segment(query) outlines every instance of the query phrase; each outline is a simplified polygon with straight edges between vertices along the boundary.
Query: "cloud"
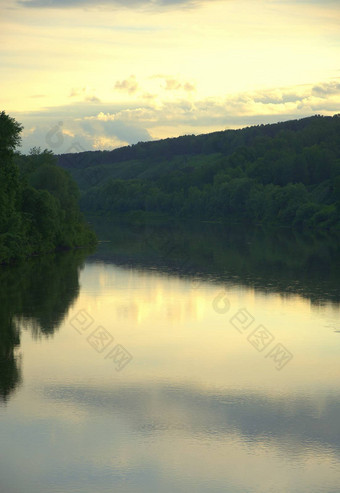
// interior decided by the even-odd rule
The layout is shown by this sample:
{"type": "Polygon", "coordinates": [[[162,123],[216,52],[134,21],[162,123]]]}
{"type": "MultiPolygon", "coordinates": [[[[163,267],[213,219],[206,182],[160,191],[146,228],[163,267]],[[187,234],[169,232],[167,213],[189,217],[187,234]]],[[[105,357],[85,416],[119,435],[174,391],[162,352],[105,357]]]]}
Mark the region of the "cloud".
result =
{"type": "Polygon", "coordinates": [[[286,92],[288,93],[277,91],[269,92],[265,94],[260,94],[254,97],[253,100],[255,103],[270,104],[283,104],[292,102],[296,102],[301,100],[301,94],[286,92]]]}
{"type": "MultiPolygon", "coordinates": [[[[25,131],[23,140],[25,153],[32,146],[45,146],[46,135],[58,122],[63,121],[62,133],[69,146],[72,140],[81,142],[85,150],[93,150],[99,145],[110,148],[116,147],[121,143],[133,144],[138,142],[187,134],[196,134],[263,123],[264,124],[310,116],[316,113],[331,115],[338,113],[340,104],[340,89],[339,78],[318,84],[227,95],[223,97],[198,98],[190,97],[184,92],[178,92],[174,100],[171,93],[169,99],[146,98],[143,92],[139,98],[121,103],[112,103],[102,102],[94,96],[88,95],[87,101],[78,101],[71,104],[33,112],[13,115],[19,122],[24,123],[25,131]],[[26,129],[36,129],[30,132],[26,129]]],[[[170,85],[175,92],[183,83],[172,77],[161,76],[163,80],[173,81],[170,85]]],[[[132,77],[119,83],[123,90],[129,92],[130,82],[136,80],[132,77]]],[[[64,146],[59,152],[65,152],[64,146]]]]}
{"type": "Polygon", "coordinates": [[[86,87],[82,88],[72,88],[70,93],[69,97],[75,97],[81,95],[81,94],[86,92],[86,87]]]}
{"type": "MultiPolygon", "coordinates": [[[[334,5],[338,6],[339,2],[339,0],[289,0],[289,3],[300,4],[313,4],[323,6],[328,4],[330,5],[334,5]]],[[[282,3],[282,0],[277,0],[277,3],[282,3]]],[[[286,3],[287,0],[285,0],[286,3]]]]}
{"type": "Polygon", "coordinates": [[[49,149],[58,154],[68,152],[80,152],[76,150],[110,149],[136,143],[140,141],[151,141],[152,137],[144,124],[121,119],[107,118],[98,115],[105,115],[104,110],[110,109],[111,113],[120,113],[122,105],[118,107],[113,104],[109,105],[95,102],[90,105],[85,101],[29,113],[15,114],[15,118],[24,125],[21,152],[26,153],[34,146],[49,149]]]}
{"type": "Polygon", "coordinates": [[[330,81],[332,82],[325,83],[318,85],[314,86],[312,90],[312,93],[317,96],[323,98],[327,97],[331,95],[340,95],[340,82],[336,81],[330,81]]]}
{"type": "MultiPolygon", "coordinates": [[[[159,127],[168,132],[167,136],[179,135],[183,133],[199,133],[203,131],[212,131],[216,129],[232,128],[261,123],[274,123],[280,121],[310,116],[316,112],[323,112],[327,114],[335,114],[339,105],[339,99],[337,95],[337,82],[331,82],[318,85],[323,88],[323,92],[329,91],[328,97],[315,95],[315,86],[302,86],[294,88],[284,88],[260,92],[235,94],[221,98],[209,98],[197,100],[189,100],[185,98],[155,104],[151,101],[145,101],[138,106],[126,108],[111,113],[105,112],[97,117],[99,118],[137,124],[151,132],[155,138],[160,138],[159,127]]],[[[175,78],[165,78],[169,91],[178,89],[181,85],[175,78]]]]}
{"type": "Polygon", "coordinates": [[[191,83],[187,82],[183,83],[179,81],[174,78],[168,78],[166,79],[165,80],[165,88],[168,92],[169,91],[183,90],[187,92],[191,92],[195,90],[195,85],[191,83]]]}
{"type": "Polygon", "coordinates": [[[100,103],[101,101],[100,99],[93,94],[93,90],[92,90],[85,86],[86,87],[78,88],[72,88],[70,93],[69,96],[70,98],[79,97],[84,98],[84,101],[94,103],[100,103]]]}
{"type": "Polygon", "coordinates": [[[187,82],[183,84],[182,87],[185,91],[190,92],[194,91],[196,89],[195,85],[188,82],[187,82]]]}
{"type": "Polygon", "coordinates": [[[131,75],[129,78],[121,81],[117,81],[115,84],[114,88],[119,90],[129,92],[127,93],[131,94],[135,93],[138,89],[138,84],[134,75],[131,75]]]}
{"type": "Polygon", "coordinates": [[[57,125],[46,125],[42,122],[37,125],[29,128],[27,125],[23,133],[23,144],[21,152],[26,153],[33,147],[40,147],[43,149],[50,149],[56,154],[71,152],[78,152],[88,150],[107,149],[111,149],[143,141],[148,141],[152,140],[150,134],[145,130],[140,128],[136,125],[132,125],[122,122],[74,121],[64,123],[65,128],[60,129],[59,135],[49,135],[57,125]]]}
{"type": "Polygon", "coordinates": [[[178,7],[195,7],[207,1],[205,0],[101,0],[98,2],[95,0],[19,0],[18,4],[25,7],[32,8],[56,8],[60,9],[65,8],[90,7],[99,7],[103,6],[115,8],[147,8],[152,9],[178,7]]]}
{"type": "Polygon", "coordinates": [[[175,77],[170,75],[160,74],[154,74],[149,77],[150,80],[155,80],[159,79],[162,81],[160,87],[166,91],[179,91],[192,92],[196,91],[196,87],[195,83],[190,82],[181,80],[175,77]]]}
{"type": "Polygon", "coordinates": [[[166,79],[165,82],[165,89],[168,90],[177,90],[181,88],[181,85],[177,80],[173,79],[166,79]]]}
{"type": "Polygon", "coordinates": [[[154,100],[156,98],[156,94],[153,94],[148,92],[144,92],[142,96],[144,98],[142,99],[149,100],[154,100]]]}
{"type": "Polygon", "coordinates": [[[93,408],[98,406],[102,409],[120,414],[133,423],[133,429],[148,429],[152,420],[154,434],[158,429],[167,430],[172,429],[175,424],[173,418],[174,412],[179,407],[181,411],[176,414],[181,417],[180,430],[184,429],[193,436],[209,434],[210,430],[217,430],[218,436],[222,437],[236,432],[248,442],[256,442],[263,443],[263,437],[271,437],[286,457],[287,451],[296,461],[296,454],[310,454],[310,442],[312,441],[332,452],[338,454],[340,450],[340,425],[337,417],[340,410],[340,395],[336,394],[321,399],[295,394],[280,396],[232,391],[222,391],[216,394],[192,387],[146,385],[137,387],[133,385],[113,388],[108,392],[90,387],[55,386],[47,388],[46,397],[55,401],[72,402],[77,405],[86,407],[90,416],[93,408]],[[152,419],[146,405],[146,401],[153,408],[152,419]]]}
{"type": "Polygon", "coordinates": [[[130,144],[136,143],[140,141],[147,141],[152,139],[148,131],[141,126],[132,122],[127,122],[116,118],[110,119],[103,119],[99,117],[94,117],[90,118],[86,118],[80,121],[79,120],[79,125],[85,135],[95,138],[96,137],[117,138],[118,140],[126,142],[130,144]]]}
{"type": "Polygon", "coordinates": [[[87,96],[85,99],[85,101],[95,103],[99,103],[101,102],[100,99],[95,96],[87,96]]]}

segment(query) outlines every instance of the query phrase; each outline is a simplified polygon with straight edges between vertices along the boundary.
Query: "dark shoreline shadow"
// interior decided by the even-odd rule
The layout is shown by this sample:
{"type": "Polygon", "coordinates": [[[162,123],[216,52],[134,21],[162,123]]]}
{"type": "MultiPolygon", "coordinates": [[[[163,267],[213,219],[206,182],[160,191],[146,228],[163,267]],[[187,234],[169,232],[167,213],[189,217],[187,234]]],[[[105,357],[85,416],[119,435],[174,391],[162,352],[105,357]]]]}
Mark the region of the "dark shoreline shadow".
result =
{"type": "Polygon", "coordinates": [[[206,223],[194,224],[183,223],[177,224],[172,223],[159,225],[117,223],[103,218],[96,218],[92,223],[101,241],[95,253],[88,258],[87,262],[102,262],[148,270],[153,270],[194,280],[200,282],[205,280],[227,285],[239,285],[256,289],[264,293],[278,293],[284,296],[299,295],[310,300],[313,305],[320,305],[330,302],[340,308],[340,239],[324,236],[301,235],[288,230],[265,231],[259,228],[255,229],[206,223]]]}
{"type": "Polygon", "coordinates": [[[63,321],[70,307],[75,301],[79,294],[79,273],[84,265],[84,260],[88,252],[80,250],[63,253],[58,253],[30,259],[14,265],[0,267],[0,401],[6,402],[10,396],[22,381],[21,366],[21,360],[19,352],[21,330],[29,330],[33,338],[52,337],[63,321]]]}

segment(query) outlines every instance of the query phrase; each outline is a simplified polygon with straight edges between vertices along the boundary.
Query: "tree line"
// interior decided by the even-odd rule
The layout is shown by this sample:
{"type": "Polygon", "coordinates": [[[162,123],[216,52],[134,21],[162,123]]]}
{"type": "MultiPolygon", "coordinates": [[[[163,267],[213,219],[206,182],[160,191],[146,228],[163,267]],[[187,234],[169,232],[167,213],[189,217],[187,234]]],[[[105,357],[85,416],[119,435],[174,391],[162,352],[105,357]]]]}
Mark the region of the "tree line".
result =
{"type": "Polygon", "coordinates": [[[178,138],[138,144],[111,151],[100,151],[58,156],[59,165],[70,171],[81,189],[81,207],[86,213],[107,214],[125,216],[138,213],[145,216],[156,214],[166,217],[271,225],[317,230],[340,230],[340,116],[330,117],[319,116],[269,125],[261,125],[238,130],[231,130],[198,136],[185,136],[178,138]]]}
{"type": "Polygon", "coordinates": [[[85,222],[78,206],[79,195],[77,186],[69,174],[57,165],[57,161],[51,152],[33,148],[29,156],[23,156],[14,151],[20,142],[21,125],[3,111],[0,114],[0,263],[6,263],[20,258],[52,251],[58,248],[72,248],[78,246],[87,245],[95,242],[95,236],[85,222]]]}

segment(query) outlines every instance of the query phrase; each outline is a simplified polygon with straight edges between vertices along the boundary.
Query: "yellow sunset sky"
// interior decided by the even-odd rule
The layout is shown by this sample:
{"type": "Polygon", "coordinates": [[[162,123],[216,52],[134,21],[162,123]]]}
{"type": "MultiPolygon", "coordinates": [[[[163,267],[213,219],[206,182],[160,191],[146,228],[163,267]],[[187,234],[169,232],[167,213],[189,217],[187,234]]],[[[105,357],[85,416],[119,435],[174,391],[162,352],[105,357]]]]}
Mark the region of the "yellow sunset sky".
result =
{"type": "Polygon", "coordinates": [[[28,0],[2,0],[0,8],[0,55],[1,77],[0,107],[24,125],[22,153],[34,146],[52,149],[55,153],[96,149],[108,149],[138,142],[187,134],[195,134],[304,117],[315,114],[332,115],[340,112],[340,0],[211,0],[207,1],[179,0],[28,0]]]}

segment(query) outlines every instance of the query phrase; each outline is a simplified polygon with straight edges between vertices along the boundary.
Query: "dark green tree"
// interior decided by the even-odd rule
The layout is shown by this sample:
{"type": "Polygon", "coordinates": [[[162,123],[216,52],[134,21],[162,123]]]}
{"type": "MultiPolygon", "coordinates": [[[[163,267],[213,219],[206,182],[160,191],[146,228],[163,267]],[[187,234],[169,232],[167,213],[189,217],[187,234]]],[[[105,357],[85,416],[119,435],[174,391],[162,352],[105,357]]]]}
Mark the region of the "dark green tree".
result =
{"type": "Polygon", "coordinates": [[[70,175],[64,170],[57,166],[56,159],[50,151],[42,151],[38,148],[33,148],[29,156],[23,156],[14,152],[16,147],[20,142],[20,134],[22,126],[2,111],[0,115],[0,263],[5,263],[26,256],[48,252],[60,248],[68,248],[87,245],[95,242],[95,236],[89,229],[83,219],[78,206],[78,189],[70,175]]]}

